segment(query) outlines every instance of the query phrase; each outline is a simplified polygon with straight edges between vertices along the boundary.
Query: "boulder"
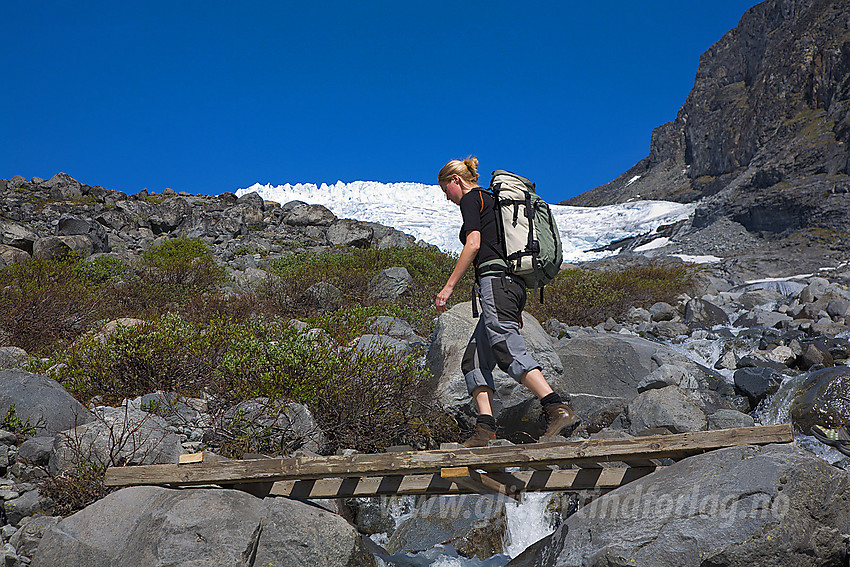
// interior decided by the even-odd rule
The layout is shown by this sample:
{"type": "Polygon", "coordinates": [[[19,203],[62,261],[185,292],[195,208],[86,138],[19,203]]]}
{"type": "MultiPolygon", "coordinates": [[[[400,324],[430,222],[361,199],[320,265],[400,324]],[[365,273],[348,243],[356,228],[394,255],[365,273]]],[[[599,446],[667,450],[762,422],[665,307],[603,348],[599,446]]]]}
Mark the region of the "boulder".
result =
{"type": "Polygon", "coordinates": [[[793,319],[786,314],[770,311],[765,311],[756,309],[743,314],[734,321],[733,325],[737,327],[754,327],[781,328],[793,319]]]}
{"type": "Polygon", "coordinates": [[[749,415],[736,410],[728,409],[720,409],[707,416],[709,430],[751,427],[755,425],[754,419],[749,415]]]}
{"type": "Polygon", "coordinates": [[[363,352],[369,354],[379,352],[388,351],[401,356],[405,356],[412,353],[412,347],[407,343],[387,335],[375,334],[367,334],[359,337],[356,341],[354,352],[363,352]]]}
{"type": "Polygon", "coordinates": [[[649,390],[641,393],[628,405],[625,412],[629,423],[629,432],[634,435],[654,434],[659,432],[682,433],[694,431],[701,431],[707,429],[707,419],[705,414],[699,406],[679,388],[674,386],[670,386],[665,388],[649,390]]]}
{"type": "Polygon", "coordinates": [[[694,324],[705,327],[713,327],[716,325],[729,325],[729,318],[725,311],[721,308],[708,301],[701,299],[692,299],[687,302],[685,312],[685,321],[694,324]]]}
{"type": "Polygon", "coordinates": [[[340,517],[310,504],[283,498],[260,499],[241,491],[215,488],[197,489],[170,489],[150,486],[127,488],[117,491],[64,520],[45,533],[33,559],[33,564],[42,567],[85,565],[89,567],[179,565],[189,567],[228,565],[274,565],[283,567],[375,565],[372,555],[365,554],[358,533],[340,517]]]}
{"type": "Polygon", "coordinates": [[[63,472],[80,464],[82,459],[106,466],[177,463],[182,450],[179,437],[170,431],[164,419],[153,414],[124,406],[119,408],[103,407],[96,410],[96,418],[90,422],[59,433],[54,438],[54,449],[49,462],[49,470],[53,473],[63,472]]]}
{"type": "MultiPolygon", "coordinates": [[[[283,223],[295,226],[330,226],[337,218],[332,212],[322,205],[299,205],[288,210],[283,218],[283,223]]],[[[284,205],[284,210],[288,205],[284,205]]]]}
{"type": "Polygon", "coordinates": [[[191,216],[192,212],[192,207],[188,201],[184,198],[179,196],[173,196],[166,199],[158,205],[158,212],[151,215],[148,219],[151,228],[155,234],[161,234],[171,232],[179,226],[186,218],[191,216]]]}
{"type": "Polygon", "coordinates": [[[550,536],[533,545],[510,563],[510,567],[546,567],[651,565],[655,567],[678,567],[684,565],[699,565],[716,567],[786,565],[818,567],[846,565],[848,557],[845,534],[850,533],[850,473],[828,466],[820,459],[793,445],[770,445],[764,447],[742,446],[721,449],[685,459],[598,498],[571,516],[550,536]]]}
{"type": "Polygon", "coordinates": [[[18,368],[27,363],[30,357],[24,349],[12,346],[0,347],[0,370],[15,368],[18,368]]]}
{"type": "Polygon", "coordinates": [[[674,320],[677,316],[676,308],[669,304],[664,302],[657,302],[650,307],[649,311],[652,321],[657,322],[674,320]]]}
{"type": "Polygon", "coordinates": [[[397,301],[399,297],[407,293],[413,286],[413,278],[405,267],[392,267],[381,271],[371,279],[368,285],[368,293],[370,298],[374,300],[392,301],[397,301]]]}
{"type": "Polygon", "coordinates": [[[411,325],[405,320],[400,318],[387,316],[378,316],[369,319],[368,322],[377,333],[388,335],[399,340],[405,341],[412,344],[421,345],[425,345],[425,340],[417,334],[411,325]]]}
{"type": "Polygon", "coordinates": [[[756,289],[754,290],[746,291],[740,296],[739,301],[744,309],[750,310],[757,306],[764,305],[778,300],[784,297],[784,295],[775,290],[767,289],[756,289]]]}
{"type": "Polygon", "coordinates": [[[390,553],[420,551],[439,544],[453,545],[465,557],[477,557],[482,560],[502,551],[502,542],[506,529],[506,518],[503,498],[491,496],[469,495],[431,497],[421,502],[409,517],[402,522],[393,533],[386,547],[390,553]]]}
{"type": "Polygon", "coordinates": [[[19,528],[17,532],[9,538],[9,542],[15,549],[18,554],[26,556],[32,556],[44,535],[47,531],[57,525],[62,519],[61,517],[47,516],[35,516],[33,517],[25,517],[19,523],[19,528]]]}
{"type": "Polygon", "coordinates": [[[53,451],[54,441],[54,437],[50,436],[39,436],[28,439],[18,447],[17,454],[17,460],[40,466],[47,466],[51,455],[53,451]]]}
{"type": "Polygon", "coordinates": [[[95,243],[89,235],[72,235],[70,236],[51,236],[38,239],[34,244],[33,249],[33,257],[56,259],[75,253],[85,258],[96,251],[95,243]]]}
{"type": "Polygon", "coordinates": [[[684,370],[683,380],[693,378],[701,388],[718,388],[722,382],[722,377],[714,371],[699,365],[664,345],[635,336],[612,334],[592,334],[570,339],[562,339],[556,343],[557,352],[563,365],[563,377],[550,382],[556,390],[570,394],[572,407],[583,419],[591,433],[609,425],[614,418],[638,395],[637,385],[651,373],[663,365],[670,365],[684,370]]]}
{"type": "Polygon", "coordinates": [[[753,408],[767,396],[772,394],[777,391],[782,380],[782,375],[772,368],[764,366],[760,367],[747,367],[736,370],[733,376],[736,391],[748,398],[753,408]]]}
{"type": "Polygon", "coordinates": [[[33,230],[27,226],[9,221],[3,220],[0,223],[0,243],[24,251],[30,256],[33,252],[34,243],[41,237],[33,230]]]}
{"type": "Polygon", "coordinates": [[[77,200],[81,199],[83,194],[81,184],[70,176],[61,172],[56,174],[50,179],[41,184],[41,188],[47,191],[51,200],[56,200],[60,201],[69,200],[77,200]]]}
{"type": "Polygon", "coordinates": [[[27,260],[31,257],[27,252],[15,247],[3,244],[0,244],[0,267],[27,260]]]}
{"type": "Polygon", "coordinates": [[[836,427],[850,420],[850,368],[843,366],[836,366],[815,371],[803,380],[792,401],[790,409],[790,415],[793,422],[802,432],[808,433],[812,426],[817,424],[828,427],[836,427]]]}
{"type": "Polygon", "coordinates": [[[302,295],[302,299],[312,308],[319,312],[334,311],[339,309],[343,303],[343,299],[341,291],[331,284],[324,282],[319,282],[307,288],[302,295]]]}
{"type": "Polygon", "coordinates": [[[241,402],[224,412],[218,421],[218,428],[227,432],[232,437],[252,437],[261,438],[285,454],[300,449],[304,449],[317,453],[323,449],[327,442],[323,432],[306,406],[295,402],[271,401],[267,398],[260,397],[241,402]]]}
{"type": "Polygon", "coordinates": [[[92,421],[93,417],[89,411],[72,397],[64,387],[54,380],[45,376],[14,369],[0,371],[0,416],[6,416],[11,405],[15,404],[15,415],[35,428],[38,434],[54,434],[92,421]]]}
{"type": "Polygon", "coordinates": [[[328,242],[333,245],[354,247],[361,248],[369,248],[371,244],[373,232],[372,228],[365,223],[359,221],[346,219],[342,220],[338,220],[329,226],[327,233],[328,242]]]}
{"type": "Polygon", "coordinates": [[[241,196],[237,199],[236,204],[246,204],[258,209],[262,212],[265,208],[265,203],[260,195],[256,191],[252,191],[241,196]]]}
{"type": "MultiPolygon", "coordinates": [[[[469,410],[471,402],[461,371],[461,359],[478,320],[472,317],[470,301],[456,305],[439,317],[427,356],[427,364],[434,378],[434,387],[438,401],[450,411],[469,410]]],[[[506,433],[510,438],[510,432],[536,421],[539,413],[539,407],[534,407],[535,399],[531,392],[496,367],[493,372],[496,389],[494,404],[495,416],[500,426],[507,427],[506,433]],[[527,420],[529,412],[537,412],[532,420],[527,420]],[[506,415],[508,409],[513,411],[506,415]]],[[[541,365],[543,374],[557,391],[563,367],[550,338],[532,315],[524,313],[522,334],[529,354],[541,365]]],[[[567,389],[560,392],[568,393],[567,389]]]]}
{"type": "Polygon", "coordinates": [[[56,236],[88,236],[92,243],[92,253],[97,252],[108,252],[106,231],[102,225],[95,221],[71,215],[64,215],[60,217],[56,232],[56,236]]]}
{"type": "Polygon", "coordinates": [[[26,492],[15,498],[3,501],[3,507],[6,519],[12,525],[17,526],[25,518],[38,514],[49,514],[51,511],[52,503],[41,498],[40,492],[37,488],[26,492]]]}

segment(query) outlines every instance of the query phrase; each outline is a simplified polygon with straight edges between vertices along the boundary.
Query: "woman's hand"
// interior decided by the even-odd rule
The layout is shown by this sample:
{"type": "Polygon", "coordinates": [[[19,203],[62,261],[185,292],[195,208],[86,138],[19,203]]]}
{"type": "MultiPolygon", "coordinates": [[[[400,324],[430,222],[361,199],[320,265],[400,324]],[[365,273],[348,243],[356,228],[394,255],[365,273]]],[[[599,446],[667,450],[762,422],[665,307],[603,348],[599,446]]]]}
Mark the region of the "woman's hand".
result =
{"type": "Polygon", "coordinates": [[[438,293],[435,302],[436,311],[440,312],[444,311],[446,308],[447,301],[453,292],[453,287],[448,284],[438,293]]]}

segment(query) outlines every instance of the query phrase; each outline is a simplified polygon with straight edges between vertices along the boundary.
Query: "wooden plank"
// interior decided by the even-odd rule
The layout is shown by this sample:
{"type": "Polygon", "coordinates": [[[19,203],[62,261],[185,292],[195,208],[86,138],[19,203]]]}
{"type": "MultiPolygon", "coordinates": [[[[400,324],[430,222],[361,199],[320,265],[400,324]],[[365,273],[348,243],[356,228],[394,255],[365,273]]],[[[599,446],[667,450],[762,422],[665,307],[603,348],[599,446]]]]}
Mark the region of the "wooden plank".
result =
{"type": "Polygon", "coordinates": [[[468,467],[453,467],[441,469],[440,476],[444,479],[449,480],[476,493],[483,494],[501,494],[519,500],[521,487],[514,483],[502,482],[508,476],[501,472],[500,479],[493,478],[485,473],[483,474],[468,467]]]}
{"type": "Polygon", "coordinates": [[[184,454],[180,455],[179,458],[178,464],[187,464],[203,462],[204,458],[204,452],[199,452],[198,453],[184,454]]]}
{"type": "MultiPolygon", "coordinates": [[[[445,495],[478,493],[474,489],[460,485],[438,474],[400,476],[320,479],[316,480],[291,480],[274,482],[270,495],[309,499],[316,499],[383,496],[388,495],[445,495]]],[[[521,471],[508,475],[504,473],[487,473],[487,477],[497,481],[507,487],[521,485],[517,492],[573,491],[588,490],[610,490],[654,472],[657,467],[641,468],[617,467],[601,469],[590,475],[580,469],[536,471],[521,471]]]]}
{"type": "Polygon", "coordinates": [[[631,458],[643,459],[668,458],[677,459],[715,449],[746,444],[786,443],[793,441],[791,424],[695,432],[680,434],[621,439],[594,439],[556,443],[391,453],[319,457],[303,457],[232,461],[186,465],[154,465],[108,468],[105,479],[106,486],[118,486],[156,484],[218,484],[224,482],[249,482],[411,474],[433,473],[447,467],[466,466],[476,469],[492,469],[555,464],[563,466],[575,461],[611,462],[631,458]]]}

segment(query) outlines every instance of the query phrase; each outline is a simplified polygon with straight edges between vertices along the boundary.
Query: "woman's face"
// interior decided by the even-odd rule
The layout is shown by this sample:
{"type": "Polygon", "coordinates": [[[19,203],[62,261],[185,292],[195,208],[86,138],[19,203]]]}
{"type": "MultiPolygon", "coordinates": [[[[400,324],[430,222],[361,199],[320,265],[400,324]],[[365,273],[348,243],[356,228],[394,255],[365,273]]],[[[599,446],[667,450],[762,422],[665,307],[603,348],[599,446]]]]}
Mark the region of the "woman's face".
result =
{"type": "Polygon", "coordinates": [[[446,195],[446,198],[454,203],[459,205],[463,193],[459,181],[460,181],[458,175],[453,175],[450,180],[446,181],[440,182],[440,187],[446,195]]]}

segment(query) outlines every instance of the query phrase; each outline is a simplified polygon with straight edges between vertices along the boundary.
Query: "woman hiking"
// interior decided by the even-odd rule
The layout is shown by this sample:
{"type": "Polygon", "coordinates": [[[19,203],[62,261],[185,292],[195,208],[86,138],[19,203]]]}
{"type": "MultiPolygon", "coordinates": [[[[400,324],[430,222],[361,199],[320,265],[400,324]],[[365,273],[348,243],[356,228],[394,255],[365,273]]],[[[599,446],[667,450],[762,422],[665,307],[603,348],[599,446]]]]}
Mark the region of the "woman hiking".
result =
{"type": "Polygon", "coordinates": [[[467,447],[483,447],[496,438],[496,423],[493,415],[492,400],[495,387],[492,371],[496,365],[538,397],[549,420],[549,425],[543,436],[557,435],[564,429],[577,423],[581,420],[550,386],[542,374],[540,365],[528,354],[520,332],[522,311],[526,301],[526,288],[524,282],[508,273],[496,220],[493,196],[478,185],[478,161],[474,156],[463,160],[450,160],[439,172],[437,181],[449,200],[460,206],[463,222],[459,236],[464,248],[446,284],[436,297],[435,305],[438,312],[444,311],[448,299],[470,265],[475,265],[481,314],[463,357],[461,367],[468,390],[478,410],[475,432],[463,445],[467,447]]]}

